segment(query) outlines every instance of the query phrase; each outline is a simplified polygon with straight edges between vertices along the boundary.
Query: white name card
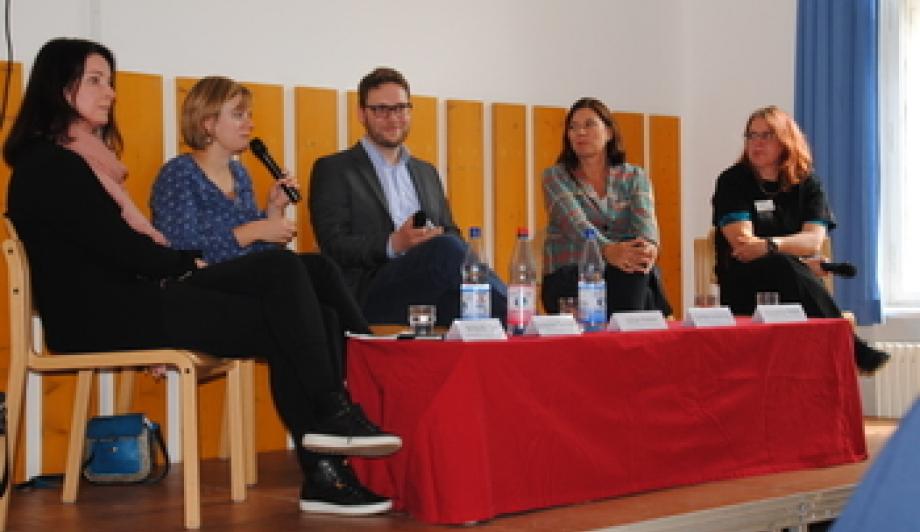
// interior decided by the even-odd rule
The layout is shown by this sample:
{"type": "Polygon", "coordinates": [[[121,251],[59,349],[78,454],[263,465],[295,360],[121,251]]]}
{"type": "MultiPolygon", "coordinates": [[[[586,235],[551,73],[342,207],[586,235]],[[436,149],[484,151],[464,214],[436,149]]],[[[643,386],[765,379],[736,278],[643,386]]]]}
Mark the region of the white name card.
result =
{"type": "Polygon", "coordinates": [[[663,330],[668,328],[664,317],[661,311],[658,310],[654,311],[643,311],[621,312],[613,313],[610,317],[607,331],[624,331],[663,330]]]}
{"type": "Polygon", "coordinates": [[[488,319],[482,319],[454,320],[446,335],[446,339],[451,340],[473,341],[486,340],[507,340],[506,332],[497,318],[490,318],[488,319]]]}
{"type": "Polygon", "coordinates": [[[722,306],[718,307],[691,307],[687,309],[687,316],[685,320],[685,324],[692,327],[707,327],[730,326],[735,325],[735,320],[728,307],[722,306]]]}
{"type": "Polygon", "coordinates": [[[756,323],[781,323],[804,322],[808,320],[802,307],[799,303],[785,303],[787,304],[765,305],[757,305],[752,321],[756,323]]]}
{"type": "Polygon", "coordinates": [[[563,314],[561,315],[535,315],[525,331],[525,335],[553,336],[576,335],[581,335],[581,330],[572,314],[563,314]]]}

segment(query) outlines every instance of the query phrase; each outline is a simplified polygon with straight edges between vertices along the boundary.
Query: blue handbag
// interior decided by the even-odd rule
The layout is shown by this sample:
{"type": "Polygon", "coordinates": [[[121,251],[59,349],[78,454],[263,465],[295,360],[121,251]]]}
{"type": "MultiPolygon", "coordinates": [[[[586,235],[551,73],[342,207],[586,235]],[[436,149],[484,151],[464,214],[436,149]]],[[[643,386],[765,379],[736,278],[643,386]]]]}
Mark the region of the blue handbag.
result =
{"type": "Polygon", "coordinates": [[[111,416],[99,416],[91,418],[87,425],[84,457],[83,476],[90,482],[100,484],[151,483],[161,480],[168,473],[169,459],[158,424],[151,421],[142,414],[135,413],[111,416]],[[156,458],[158,453],[162,456],[162,463],[158,467],[156,458]]]}

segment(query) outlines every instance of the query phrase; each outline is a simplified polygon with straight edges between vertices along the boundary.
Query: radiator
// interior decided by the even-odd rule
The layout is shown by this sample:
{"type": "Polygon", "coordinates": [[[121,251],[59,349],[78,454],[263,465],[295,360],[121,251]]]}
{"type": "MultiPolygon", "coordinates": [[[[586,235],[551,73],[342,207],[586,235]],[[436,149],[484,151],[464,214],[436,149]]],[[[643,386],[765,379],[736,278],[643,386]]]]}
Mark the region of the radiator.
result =
{"type": "Polygon", "coordinates": [[[892,359],[872,377],[861,377],[864,411],[865,415],[896,418],[903,417],[920,393],[920,342],[875,342],[873,346],[890,354],[892,359]]]}

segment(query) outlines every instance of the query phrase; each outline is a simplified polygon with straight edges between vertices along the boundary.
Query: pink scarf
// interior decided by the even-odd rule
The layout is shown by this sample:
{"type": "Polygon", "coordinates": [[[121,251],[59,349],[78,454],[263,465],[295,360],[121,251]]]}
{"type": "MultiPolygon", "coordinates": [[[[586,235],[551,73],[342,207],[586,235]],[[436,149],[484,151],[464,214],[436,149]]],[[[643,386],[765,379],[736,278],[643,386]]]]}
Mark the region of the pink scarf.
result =
{"type": "Polygon", "coordinates": [[[153,239],[157,243],[165,246],[169,243],[162,233],[156,230],[134,203],[128,194],[124,184],[127,172],[127,168],[119,161],[114,152],[107,147],[97,135],[91,132],[86,123],[81,121],[71,125],[67,134],[74,140],[62,145],[81,156],[92,169],[103,187],[112,198],[121,208],[121,215],[128,225],[136,231],[153,239]]]}

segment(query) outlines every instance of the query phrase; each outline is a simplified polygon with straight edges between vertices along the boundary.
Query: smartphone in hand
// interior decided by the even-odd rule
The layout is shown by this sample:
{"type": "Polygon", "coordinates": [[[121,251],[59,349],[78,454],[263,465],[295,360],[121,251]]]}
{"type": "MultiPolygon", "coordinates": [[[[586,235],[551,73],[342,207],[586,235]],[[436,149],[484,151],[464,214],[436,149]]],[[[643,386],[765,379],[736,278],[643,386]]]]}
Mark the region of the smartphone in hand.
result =
{"type": "Polygon", "coordinates": [[[423,210],[419,210],[413,214],[413,228],[420,228],[424,227],[427,223],[427,216],[423,210]]]}

